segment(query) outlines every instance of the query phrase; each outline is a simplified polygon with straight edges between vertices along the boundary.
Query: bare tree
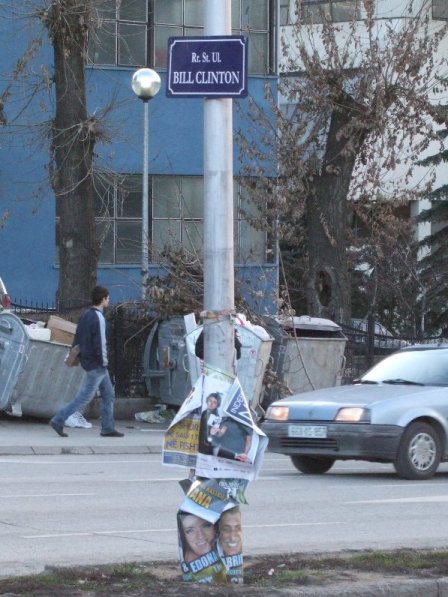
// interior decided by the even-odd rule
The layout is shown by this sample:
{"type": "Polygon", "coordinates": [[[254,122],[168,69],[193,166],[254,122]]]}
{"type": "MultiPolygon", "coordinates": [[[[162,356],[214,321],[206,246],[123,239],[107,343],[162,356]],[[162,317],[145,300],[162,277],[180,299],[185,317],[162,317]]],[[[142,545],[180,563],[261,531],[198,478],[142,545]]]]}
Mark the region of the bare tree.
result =
{"type": "Polygon", "coordinates": [[[88,116],[86,105],[85,70],[88,28],[91,6],[90,0],[53,0],[41,15],[42,21],[46,27],[54,50],[54,80],[56,96],[56,112],[51,128],[52,146],[51,183],[55,194],[59,219],[59,255],[60,271],[57,297],[59,308],[66,308],[88,303],[92,288],[95,284],[99,250],[99,245],[96,237],[93,198],[93,151],[98,131],[98,124],[95,119],[88,116]]]}
{"type": "MultiPolygon", "coordinates": [[[[402,20],[375,20],[376,1],[360,0],[363,19],[354,18],[350,23],[333,23],[322,13],[322,24],[317,27],[307,23],[300,0],[296,0],[295,21],[282,41],[282,77],[280,83],[281,107],[276,110],[277,129],[270,124],[271,137],[262,139],[266,146],[271,143],[270,153],[278,158],[277,176],[260,182],[258,197],[268,205],[267,225],[278,219],[281,236],[290,243],[306,243],[301,253],[307,257],[304,282],[309,314],[331,318],[341,322],[349,322],[351,305],[349,266],[347,258],[348,220],[347,204],[361,196],[382,194],[393,199],[395,188],[385,186],[384,173],[401,169],[400,185],[404,185],[411,177],[412,167],[407,168],[435,138],[434,117],[441,118],[433,96],[444,87],[443,78],[447,71],[446,57],[437,58],[440,44],[447,35],[447,26],[436,26],[429,20],[428,3],[418,11],[410,0],[402,20]]],[[[258,172],[270,173],[262,160],[263,147],[246,137],[241,140],[248,172],[253,168],[253,163],[258,161],[258,172]]],[[[259,111],[253,110],[253,119],[260,121],[259,111]]]]}

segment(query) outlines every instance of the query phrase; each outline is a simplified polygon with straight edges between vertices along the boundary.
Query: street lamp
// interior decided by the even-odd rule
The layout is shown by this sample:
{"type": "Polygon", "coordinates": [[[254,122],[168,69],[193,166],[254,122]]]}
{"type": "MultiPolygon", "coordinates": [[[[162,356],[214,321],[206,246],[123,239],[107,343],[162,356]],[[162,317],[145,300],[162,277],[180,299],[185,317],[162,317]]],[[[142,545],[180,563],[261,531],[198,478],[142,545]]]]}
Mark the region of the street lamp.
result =
{"type": "Polygon", "coordinates": [[[149,193],[148,188],[149,136],[149,112],[148,103],[159,91],[161,84],[161,80],[158,74],[154,70],[147,68],[143,68],[136,71],[132,78],[132,89],[139,99],[143,100],[144,106],[144,118],[143,173],[142,213],[142,299],[145,299],[148,279],[149,259],[148,261],[149,247],[148,210],[149,193]]]}

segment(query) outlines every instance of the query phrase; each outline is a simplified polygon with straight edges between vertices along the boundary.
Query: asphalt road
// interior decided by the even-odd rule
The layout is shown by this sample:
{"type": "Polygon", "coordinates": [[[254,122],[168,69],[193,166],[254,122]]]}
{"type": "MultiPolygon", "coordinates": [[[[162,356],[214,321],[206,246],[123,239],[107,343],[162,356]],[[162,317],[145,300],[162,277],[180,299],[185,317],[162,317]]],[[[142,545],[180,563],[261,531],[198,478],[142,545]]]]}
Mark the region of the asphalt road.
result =
{"type": "MultiPolygon", "coordinates": [[[[161,466],[160,455],[123,454],[119,455],[0,456],[0,577],[41,571],[47,565],[73,565],[177,558],[176,513],[183,495],[177,482],[185,476],[181,469],[161,466]]],[[[417,482],[401,480],[395,474],[392,466],[354,462],[337,464],[329,473],[321,476],[305,476],[297,473],[287,457],[267,453],[260,479],[250,484],[246,494],[249,504],[243,508],[245,554],[334,551],[349,549],[410,547],[417,548],[448,546],[448,464],[442,465],[438,474],[431,481],[417,482]]]]}

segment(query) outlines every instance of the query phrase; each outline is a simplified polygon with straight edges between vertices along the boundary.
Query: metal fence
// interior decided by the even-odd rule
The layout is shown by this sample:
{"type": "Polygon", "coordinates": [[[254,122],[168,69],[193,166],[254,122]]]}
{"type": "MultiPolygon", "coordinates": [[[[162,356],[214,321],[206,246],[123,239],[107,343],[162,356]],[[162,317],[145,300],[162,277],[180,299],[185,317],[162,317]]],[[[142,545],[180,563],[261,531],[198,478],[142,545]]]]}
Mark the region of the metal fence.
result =
{"type": "MultiPolygon", "coordinates": [[[[106,313],[109,366],[110,376],[114,382],[117,396],[124,397],[147,397],[147,392],[143,374],[143,356],[146,342],[155,319],[154,314],[149,312],[147,307],[136,304],[128,304],[111,309],[106,313]]],[[[23,303],[13,302],[12,309],[24,322],[40,320],[46,322],[52,313],[76,324],[83,309],[64,311],[57,311],[52,304],[40,305],[32,303],[23,303]]]]}
{"type": "Polygon", "coordinates": [[[442,336],[417,338],[407,337],[396,337],[391,335],[379,334],[374,332],[374,327],[364,330],[343,325],[342,330],[347,339],[345,350],[345,367],[342,379],[342,383],[347,384],[360,377],[375,364],[386,356],[406,346],[416,344],[439,343],[446,341],[442,336]]]}
{"type": "Polygon", "coordinates": [[[108,327],[108,339],[111,375],[115,383],[116,394],[122,397],[143,397],[148,395],[144,378],[143,357],[146,343],[151,329],[157,318],[144,307],[133,306],[129,307],[118,307],[107,314],[108,327]]]}
{"type": "MultiPolygon", "coordinates": [[[[120,397],[144,397],[148,395],[144,379],[143,358],[146,343],[152,327],[158,317],[144,305],[136,303],[130,303],[109,310],[106,315],[108,326],[109,369],[115,384],[116,392],[120,397]]],[[[345,350],[345,366],[341,383],[347,384],[364,374],[371,366],[386,356],[404,346],[417,343],[444,342],[444,337],[417,338],[401,338],[375,333],[375,329],[372,325],[365,329],[354,328],[342,325],[342,330],[347,339],[345,350]]],[[[53,305],[13,304],[14,312],[23,319],[35,320],[40,319],[46,321],[51,314],[57,314],[53,305]]],[[[58,315],[76,323],[82,310],[78,310],[69,312],[57,312],[58,315]]]]}

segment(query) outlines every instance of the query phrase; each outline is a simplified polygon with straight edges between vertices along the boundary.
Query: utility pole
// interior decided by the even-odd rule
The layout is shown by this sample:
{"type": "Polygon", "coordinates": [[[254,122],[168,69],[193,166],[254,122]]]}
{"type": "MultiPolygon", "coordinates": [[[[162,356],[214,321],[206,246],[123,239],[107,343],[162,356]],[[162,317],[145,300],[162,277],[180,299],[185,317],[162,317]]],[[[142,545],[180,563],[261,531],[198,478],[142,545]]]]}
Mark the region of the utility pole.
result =
{"type": "MultiPolygon", "coordinates": [[[[204,101],[204,350],[206,363],[229,374],[235,375],[234,356],[234,327],[231,315],[234,310],[234,263],[233,230],[234,225],[233,208],[233,131],[232,98],[206,99],[204,101]]],[[[204,36],[224,35],[231,35],[231,0],[207,0],[204,4],[204,36]]]]}

